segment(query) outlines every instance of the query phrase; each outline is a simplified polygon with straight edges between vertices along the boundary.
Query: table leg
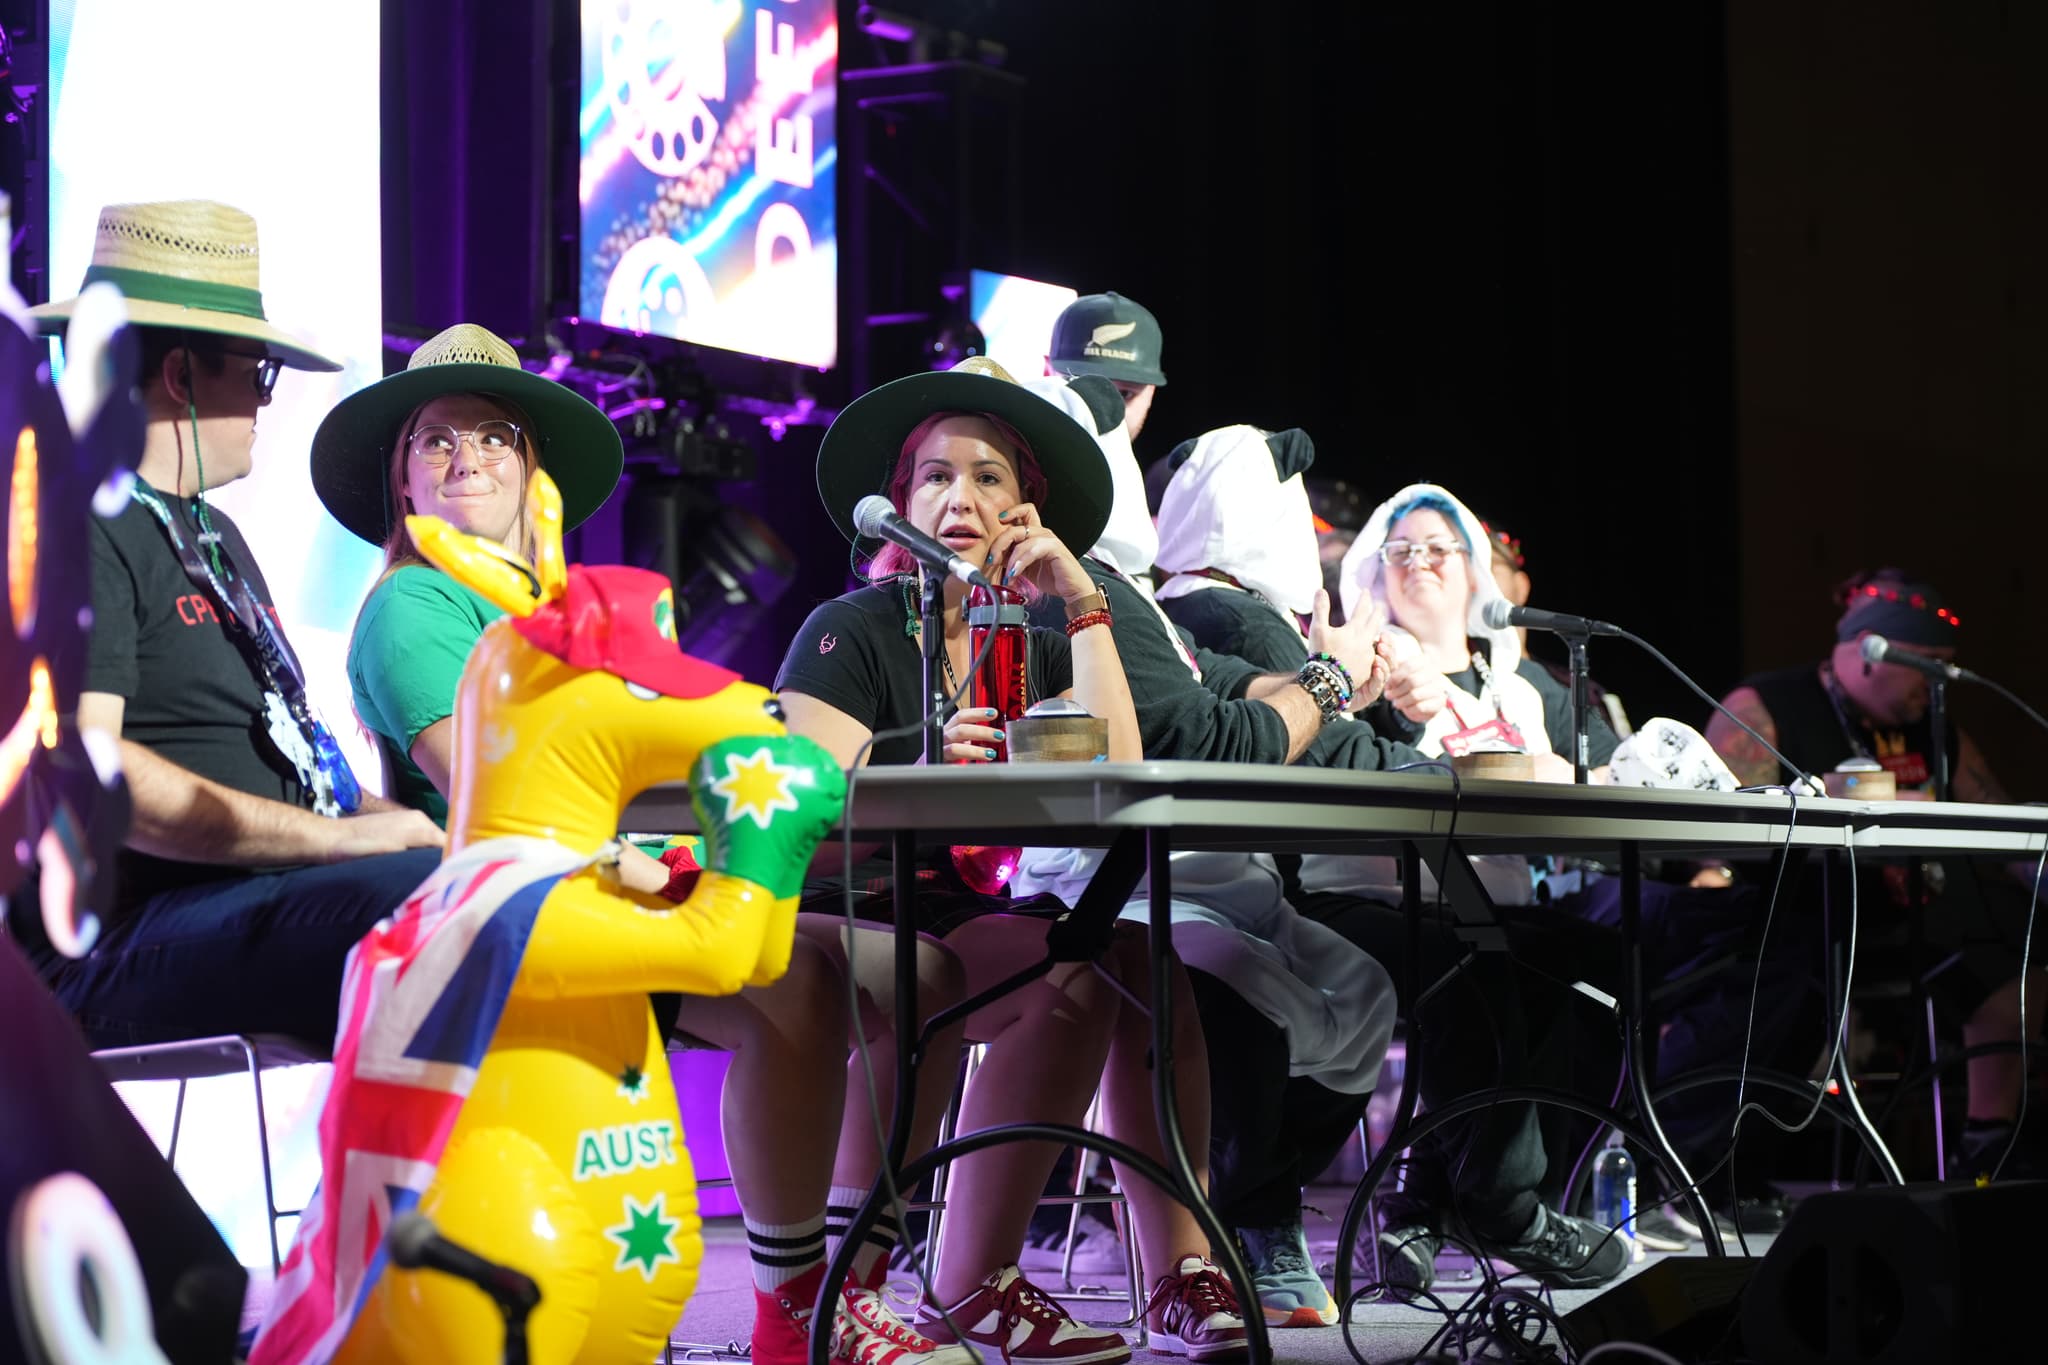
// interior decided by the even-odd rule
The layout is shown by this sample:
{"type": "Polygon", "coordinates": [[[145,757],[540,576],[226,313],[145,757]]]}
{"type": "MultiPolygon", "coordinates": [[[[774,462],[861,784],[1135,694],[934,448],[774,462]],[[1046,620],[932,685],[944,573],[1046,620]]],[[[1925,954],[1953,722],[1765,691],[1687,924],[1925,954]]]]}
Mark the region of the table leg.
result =
{"type": "Polygon", "coordinates": [[[915,833],[900,830],[891,839],[894,874],[892,887],[894,988],[895,1094],[883,1169],[852,1230],[828,1264],[813,1314],[808,1357],[809,1365],[830,1365],[833,1313],[867,1229],[888,1201],[889,1184],[883,1174],[901,1172],[913,1124],[919,1021],[915,903],[915,833]]]}
{"type": "MultiPolygon", "coordinates": [[[[1150,944],[1153,1008],[1153,1068],[1156,1109],[1166,1167],[1177,1183],[1182,1199],[1209,1240],[1211,1259],[1221,1266],[1236,1291],[1246,1328],[1253,1365],[1269,1365],[1273,1358],[1270,1341],[1254,1282],[1229,1230],[1223,1227],[1210,1205],[1193,1169],[1180,1128],[1174,1079],[1173,970],[1171,907],[1170,839],[1167,830],[1153,829],[1147,832],[1147,870],[1149,881],[1150,944]]],[[[1162,1267],[1149,1267],[1148,1276],[1159,1276],[1162,1267]]]]}
{"type": "Polygon", "coordinates": [[[1628,841],[1621,848],[1622,871],[1621,928],[1624,949],[1623,1006],[1624,1062],[1631,1097],[1644,1135],[1650,1139],[1652,1153],[1678,1185],[1699,1226],[1710,1231],[1703,1241],[1707,1255],[1718,1258],[1726,1254],[1720,1238],[1711,1234],[1714,1223],[1702,1192],[1670,1143],[1656,1115],[1651,1091],[1652,1065],[1644,1043],[1644,1022],[1647,1005],[1641,934],[1641,866],[1639,845],[1628,841]]]}
{"type": "MultiPolygon", "coordinates": [[[[1837,997],[1841,1002],[1841,1015],[1832,1019],[1836,1029],[1830,1035],[1831,1066],[1829,1076],[1868,1149],[1878,1157],[1882,1172],[1890,1184],[1903,1185],[1903,1175],[1894,1157],[1862,1107],[1850,1069],[1847,1050],[1850,1002],[1845,986],[1853,981],[1853,962],[1849,956],[1850,945],[1837,935],[1833,910],[1836,852],[1823,851],[1823,920],[1827,959],[1825,1015],[1837,997]]],[[[1839,880],[1848,887],[1852,900],[1856,895],[1853,855],[1844,851],[1845,873],[1839,880]]]]}

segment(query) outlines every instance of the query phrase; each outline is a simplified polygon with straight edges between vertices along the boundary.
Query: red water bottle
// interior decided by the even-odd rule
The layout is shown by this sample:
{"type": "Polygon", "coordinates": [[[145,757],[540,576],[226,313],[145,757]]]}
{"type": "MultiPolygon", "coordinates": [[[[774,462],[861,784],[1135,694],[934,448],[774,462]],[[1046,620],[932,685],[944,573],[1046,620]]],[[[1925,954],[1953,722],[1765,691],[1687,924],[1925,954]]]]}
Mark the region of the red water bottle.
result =
{"type": "MultiPolygon", "coordinates": [[[[970,588],[964,611],[969,628],[970,658],[980,658],[985,644],[988,649],[986,660],[974,678],[969,706],[995,709],[994,728],[1003,729],[1023,716],[1030,703],[1028,692],[1029,630],[1023,594],[1000,584],[991,590],[978,586],[970,588]],[[995,634],[992,644],[987,640],[991,631],[995,634]]],[[[1007,761],[1007,742],[996,741],[997,761],[1007,761]]]]}
{"type": "MultiPolygon", "coordinates": [[[[989,589],[970,587],[964,610],[969,629],[970,658],[980,658],[985,643],[989,653],[972,681],[968,707],[994,709],[993,728],[1005,729],[1024,715],[1029,704],[1028,689],[1029,628],[1022,593],[1002,585],[989,589]]],[[[955,868],[965,885],[983,895],[1000,894],[1018,869],[1023,849],[1010,846],[954,846],[950,851],[955,868]]],[[[997,762],[1008,761],[1008,746],[1005,739],[993,742],[997,762]]]]}

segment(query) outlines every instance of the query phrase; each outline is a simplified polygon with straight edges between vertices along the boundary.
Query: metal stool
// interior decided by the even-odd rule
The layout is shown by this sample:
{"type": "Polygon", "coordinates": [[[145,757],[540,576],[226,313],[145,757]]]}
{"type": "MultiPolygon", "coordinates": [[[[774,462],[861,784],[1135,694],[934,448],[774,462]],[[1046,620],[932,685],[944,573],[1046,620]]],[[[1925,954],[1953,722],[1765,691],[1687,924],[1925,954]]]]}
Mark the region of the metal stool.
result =
{"type": "Polygon", "coordinates": [[[332,1061],[327,1047],[283,1035],[223,1035],[219,1036],[97,1050],[92,1054],[109,1081],[177,1081],[178,1089],[166,1159],[174,1170],[188,1081],[246,1072],[252,1084],[273,1274],[282,1266],[276,1225],[282,1218],[299,1216],[303,1209],[280,1210],[276,1203],[262,1082],[263,1069],[332,1061]]]}

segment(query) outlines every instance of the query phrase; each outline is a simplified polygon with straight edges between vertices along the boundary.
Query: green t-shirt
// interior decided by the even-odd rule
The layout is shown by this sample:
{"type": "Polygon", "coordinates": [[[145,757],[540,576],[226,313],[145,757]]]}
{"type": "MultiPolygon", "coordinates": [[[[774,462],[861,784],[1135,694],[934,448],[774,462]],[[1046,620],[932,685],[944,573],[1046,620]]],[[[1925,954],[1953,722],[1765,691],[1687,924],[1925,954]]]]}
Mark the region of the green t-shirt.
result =
{"type": "Polygon", "coordinates": [[[348,651],[347,668],[357,715],[377,737],[392,779],[389,799],[424,812],[445,827],[448,803],[409,756],[419,733],[451,715],[459,680],[474,645],[486,626],[505,612],[449,576],[431,568],[409,564],[386,578],[372,591],[358,615],[348,651]]]}

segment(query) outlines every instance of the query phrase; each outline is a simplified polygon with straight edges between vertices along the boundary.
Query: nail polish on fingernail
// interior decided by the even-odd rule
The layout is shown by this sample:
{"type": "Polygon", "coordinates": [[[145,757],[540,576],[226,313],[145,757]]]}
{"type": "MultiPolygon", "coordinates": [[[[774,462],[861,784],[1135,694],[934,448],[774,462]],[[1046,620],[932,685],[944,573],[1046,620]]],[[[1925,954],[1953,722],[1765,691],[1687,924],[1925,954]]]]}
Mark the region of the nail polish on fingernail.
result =
{"type": "Polygon", "coordinates": [[[1005,736],[1004,731],[1000,729],[994,730],[994,736],[996,740],[1000,741],[1004,740],[1005,736]]]}
{"type": "Polygon", "coordinates": [[[992,748],[988,748],[984,750],[985,757],[993,761],[997,756],[996,750],[992,748]]]}

